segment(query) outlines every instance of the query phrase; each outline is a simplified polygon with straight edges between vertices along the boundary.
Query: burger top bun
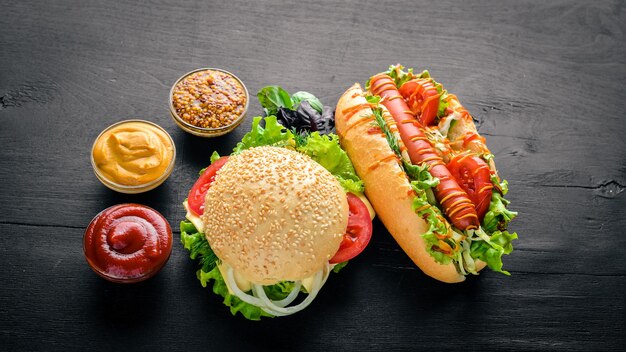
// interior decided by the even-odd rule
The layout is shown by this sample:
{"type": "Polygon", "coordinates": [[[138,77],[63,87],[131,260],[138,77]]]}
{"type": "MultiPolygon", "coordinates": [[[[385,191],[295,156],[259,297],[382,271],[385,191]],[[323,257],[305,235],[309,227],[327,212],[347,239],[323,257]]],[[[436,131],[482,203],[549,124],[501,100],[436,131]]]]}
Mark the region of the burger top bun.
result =
{"type": "Polygon", "coordinates": [[[266,146],[248,149],[235,156],[231,156],[228,161],[218,172],[214,182],[206,195],[204,213],[202,217],[208,242],[218,257],[246,279],[257,284],[269,285],[284,281],[294,281],[306,278],[320,270],[338,250],[347,227],[348,217],[348,206],[345,193],[339,183],[333,175],[306,155],[284,148],[266,146]]]}

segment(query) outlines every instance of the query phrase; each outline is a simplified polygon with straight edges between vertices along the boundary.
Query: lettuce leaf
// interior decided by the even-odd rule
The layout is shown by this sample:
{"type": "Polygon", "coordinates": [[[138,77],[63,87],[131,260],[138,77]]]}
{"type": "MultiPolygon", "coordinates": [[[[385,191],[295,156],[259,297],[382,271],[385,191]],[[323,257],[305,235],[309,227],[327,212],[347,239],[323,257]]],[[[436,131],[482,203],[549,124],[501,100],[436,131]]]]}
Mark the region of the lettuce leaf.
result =
{"type": "MultiPolygon", "coordinates": [[[[510,202],[503,197],[499,192],[493,192],[491,202],[488,210],[483,219],[482,227],[487,233],[491,233],[497,230],[504,231],[507,227],[509,222],[516,217],[518,213],[507,209],[506,207],[510,202]]],[[[506,191],[506,184],[504,184],[504,188],[506,191]]]]}
{"type": "Polygon", "coordinates": [[[506,195],[508,192],[508,181],[504,180],[500,181],[498,177],[499,176],[493,175],[491,177],[491,181],[496,189],[503,195],[506,195]]]}
{"type": "Polygon", "coordinates": [[[235,316],[238,312],[247,319],[250,320],[259,320],[263,317],[273,317],[273,315],[267,313],[258,307],[244,302],[234,295],[230,295],[226,284],[217,266],[215,266],[211,271],[207,272],[201,269],[197,271],[197,276],[200,281],[202,286],[205,287],[213,280],[212,289],[214,293],[219,295],[224,298],[223,304],[229,307],[232,315],[235,316]]]}
{"type": "Polygon", "coordinates": [[[293,109],[294,105],[293,101],[290,95],[287,91],[282,88],[278,86],[266,86],[257,92],[257,96],[260,103],[263,107],[267,116],[272,115],[276,115],[279,108],[283,107],[284,108],[293,109]]]}
{"type": "Polygon", "coordinates": [[[268,116],[265,118],[258,116],[253,118],[252,126],[250,132],[246,133],[242,139],[233,150],[233,154],[237,154],[246,149],[253,147],[272,145],[284,147],[295,144],[293,133],[285,128],[277,122],[277,118],[274,116],[268,116]],[[265,121],[265,127],[260,126],[261,120],[265,121]]]}
{"type": "Polygon", "coordinates": [[[439,184],[439,179],[435,177],[428,171],[429,165],[425,163],[421,165],[414,165],[407,161],[403,160],[403,166],[406,173],[410,180],[417,185],[419,189],[426,190],[435,187],[439,184]]]}
{"type": "Polygon", "coordinates": [[[212,164],[220,158],[220,156],[218,152],[216,151],[214,151],[211,156],[210,159],[210,163],[212,164]]]}
{"type": "Polygon", "coordinates": [[[321,165],[337,178],[346,191],[357,192],[363,192],[363,183],[357,175],[351,162],[345,151],[340,146],[338,136],[334,134],[321,135],[319,132],[314,132],[305,136],[301,136],[297,144],[296,150],[307,155],[321,165]]]}
{"type": "Polygon", "coordinates": [[[517,233],[510,233],[506,231],[506,227],[511,220],[517,216],[517,212],[510,211],[505,207],[510,203],[502,196],[508,192],[508,182],[504,180],[500,182],[497,176],[492,176],[491,180],[494,185],[494,190],[489,208],[483,219],[481,229],[475,232],[479,238],[472,238],[470,253],[471,257],[486,262],[491,270],[507,275],[511,274],[507,271],[502,270],[502,255],[511,253],[513,249],[512,241],[518,238],[517,233]]]}
{"type": "Polygon", "coordinates": [[[217,257],[211,248],[203,233],[200,233],[190,221],[185,220],[180,223],[181,237],[181,241],[185,249],[190,250],[190,258],[195,260],[198,259],[200,263],[201,270],[208,272],[214,268],[218,259],[217,257]]]}
{"type": "Polygon", "coordinates": [[[334,266],[332,270],[335,273],[337,273],[346,266],[349,262],[350,261],[345,261],[340,263],[339,263],[334,266]]]}
{"type": "Polygon", "coordinates": [[[360,180],[356,181],[352,179],[344,179],[339,176],[336,176],[336,177],[341,185],[345,192],[350,192],[356,194],[365,192],[364,191],[364,185],[362,181],[360,180]]]}
{"type": "Polygon", "coordinates": [[[252,320],[259,320],[261,316],[272,316],[262,310],[258,307],[245,303],[235,296],[229,294],[226,284],[216,264],[218,259],[208,243],[203,233],[200,233],[190,221],[185,220],[180,223],[181,234],[181,238],[184,248],[190,251],[190,258],[200,262],[200,268],[197,272],[197,276],[202,286],[206,288],[208,284],[213,279],[213,292],[225,298],[223,304],[229,307],[232,314],[235,315],[238,311],[246,318],[252,320]]]}
{"type": "Polygon", "coordinates": [[[502,270],[502,255],[511,253],[513,249],[512,242],[513,240],[518,238],[517,233],[510,233],[506,231],[496,231],[489,236],[481,236],[482,240],[473,241],[471,245],[471,251],[470,251],[472,258],[481,260],[487,263],[487,264],[491,270],[502,273],[509,276],[511,274],[507,271],[502,270]]]}
{"type": "MultiPolygon", "coordinates": [[[[432,182],[417,179],[419,180],[411,181],[411,185],[416,194],[413,200],[412,208],[414,212],[428,223],[429,227],[427,231],[422,236],[426,242],[426,250],[439,264],[448,264],[452,262],[453,258],[446,254],[438,250],[439,246],[439,239],[436,234],[448,234],[450,229],[446,225],[440,210],[436,207],[430,205],[427,195],[427,191],[430,190],[432,182]]],[[[451,241],[448,244],[454,249],[457,244],[451,241]]],[[[435,177],[436,185],[440,181],[435,177]]],[[[431,179],[433,177],[427,172],[431,179]]]]}
{"type": "MultiPolygon", "coordinates": [[[[264,286],[264,290],[267,296],[272,300],[281,300],[287,297],[292,290],[293,290],[295,286],[295,282],[285,281],[277,283],[276,285],[264,286]]],[[[300,290],[303,291],[303,289],[300,290]]]]}
{"type": "Polygon", "coordinates": [[[399,64],[395,65],[391,65],[385,73],[393,79],[395,84],[398,88],[408,81],[414,78],[419,78],[413,74],[413,70],[414,69],[410,68],[406,71],[403,70],[404,66],[399,64]]]}
{"type": "MultiPolygon", "coordinates": [[[[196,274],[202,286],[205,287],[213,280],[213,292],[223,297],[224,299],[223,303],[230,308],[231,314],[234,315],[239,312],[247,319],[252,320],[259,320],[262,316],[269,317],[273,317],[273,315],[267,313],[258,307],[242,301],[237,297],[229,293],[225,282],[217,265],[218,258],[212,250],[204,234],[199,232],[190,221],[185,220],[180,223],[181,238],[184,248],[190,251],[190,258],[199,261],[200,267],[196,274]]],[[[293,283],[289,282],[284,282],[266,288],[268,295],[271,299],[282,299],[290,292],[290,288],[293,288],[293,283]]]]}

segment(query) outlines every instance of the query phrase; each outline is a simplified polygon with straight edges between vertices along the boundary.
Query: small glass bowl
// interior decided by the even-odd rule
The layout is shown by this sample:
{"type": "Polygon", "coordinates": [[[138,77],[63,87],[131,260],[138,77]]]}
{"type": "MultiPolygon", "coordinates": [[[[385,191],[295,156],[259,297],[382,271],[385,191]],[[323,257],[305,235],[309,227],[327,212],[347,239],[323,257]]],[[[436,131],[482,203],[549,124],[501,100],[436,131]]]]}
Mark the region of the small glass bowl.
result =
{"type": "MultiPolygon", "coordinates": [[[[102,278],[112,282],[126,284],[144,281],[156,275],[164,266],[170,258],[173,245],[173,240],[171,228],[167,220],[164,216],[154,209],[144,205],[132,203],[125,203],[112,206],[103,210],[94,217],[88,226],[83,237],[83,252],[86,260],[91,269],[102,278]],[[123,266],[114,266],[106,268],[105,264],[98,262],[103,259],[100,257],[106,257],[106,253],[99,254],[95,252],[98,248],[102,249],[109,246],[105,245],[93,245],[100,239],[96,238],[112,230],[93,229],[96,225],[101,222],[101,217],[106,218],[102,222],[114,224],[121,218],[107,219],[112,211],[123,211],[130,208],[139,209],[144,215],[147,213],[153,217],[158,218],[160,225],[165,231],[163,235],[167,237],[165,252],[152,267],[148,267],[125,275],[123,266]]],[[[154,219],[147,219],[140,219],[145,223],[154,222],[154,219]]],[[[138,217],[134,212],[132,217],[124,216],[130,219],[134,219],[138,217]]],[[[117,255],[123,256],[124,254],[117,253],[117,255]]]]}
{"type": "Polygon", "coordinates": [[[201,68],[189,72],[183,75],[173,84],[169,94],[169,99],[168,104],[172,118],[179,127],[186,132],[202,137],[214,137],[221,136],[230,132],[233,130],[242,122],[246,115],[248,110],[250,96],[245,85],[237,76],[230,72],[219,68],[201,68]],[[173,96],[175,87],[183,80],[193,73],[209,70],[219,71],[231,76],[240,84],[243,89],[246,99],[245,105],[242,112],[231,124],[214,128],[206,128],[193,125],[182,119],[178,114],[173,104],[173,96]]]}
{"type": "Polygon", "coordinates": [[[92,167],[96,176],[104,185],[113,190],[122,193],[131,194],[142,193],[154,189],[160,185],[169,177],[173,170],[176,158],[176,149],[175,144],[169,133],[160,126],[155,123],[149,121],[138,119],[131,119],[114,123],[102,131],[95,140],[92,146],[91,155],[91,161],[92,167]],[[167,136],[173,152],[171,161],[164,172],[161,176],[151,181],[144,184],[134,185],[126,185],[115,182],[111,180],[98,168],[94,158],[94,150],[98,141],[105,133],[114,128],[123,124],[132,122],[145,123],[160,130],[167,136]]]}

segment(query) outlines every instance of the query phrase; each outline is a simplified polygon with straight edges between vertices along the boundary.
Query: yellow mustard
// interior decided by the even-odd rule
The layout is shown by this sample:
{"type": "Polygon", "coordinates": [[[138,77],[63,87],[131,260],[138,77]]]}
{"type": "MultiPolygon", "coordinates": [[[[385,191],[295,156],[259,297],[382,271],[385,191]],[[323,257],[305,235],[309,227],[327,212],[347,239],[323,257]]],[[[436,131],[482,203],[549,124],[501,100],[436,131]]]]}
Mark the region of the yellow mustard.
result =
{"type": "Polygon", "coordinates": [[[149,122],[133,120],[135,121],[126,121],[112,126],[106,130],[99,136],[94,145],[92,155],[95,166],[102,176],[111,182],[125,186],[136,186],[148,184],[160,178],[171,169],[171,164],[175,154],[173,143],[167,132],[149,122]]]}

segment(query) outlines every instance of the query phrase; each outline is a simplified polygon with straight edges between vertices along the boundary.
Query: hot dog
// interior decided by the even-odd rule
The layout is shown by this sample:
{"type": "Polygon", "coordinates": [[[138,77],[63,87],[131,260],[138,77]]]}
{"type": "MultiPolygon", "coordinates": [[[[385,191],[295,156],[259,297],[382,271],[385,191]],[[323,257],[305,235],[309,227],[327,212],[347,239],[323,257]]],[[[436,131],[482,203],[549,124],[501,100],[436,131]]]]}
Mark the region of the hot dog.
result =
{"type": "Polygon", "coordinates": [[[503,198],[507,191],[507,182],[499,180],[492,157],[482,137],[478,133],[471,117],[454,96],[448,93],[425,72],[418,75],[403,71],[401,66],[392,66],[389,71],[371,77],[367,92],[357,83],[344,93],[337,104],[335,119],[336,127],[341,143],[353,162],[356,172],[365,184],[365,192],[381,220],[400,246],[427,275],[444,282],[461,282],[469,274],[477,274],[486,264],[493,270],[509,275],[502,268],[502,255],[512,252],[511,241],[518,236],[505,230],[508,223],[517,213],[507,210],[508,201],[503,198]]]}
{"type": "MultiPolygon", "coordinates": [[[[479,224],[477,214],[471,201],[452,176],[443,161],[442,157],[437,154],[424,133],[422,124],[416,118],[399,92],[390,76],[383,73],[372,77],[370,88],[373,94],[383,98],[381,102],[390,112],[397,124],[403,143],[407,147],[411,162],[415,164],[428,163],[430,173],[435,177],[439,178],[440,182],[435,188],[434,192],[437,199],[442,205],[444,210],[455,226],[462,230],[478,228],[479,224]]],[[[424,113],[430,112],[426,109],[424,113]]]]}

